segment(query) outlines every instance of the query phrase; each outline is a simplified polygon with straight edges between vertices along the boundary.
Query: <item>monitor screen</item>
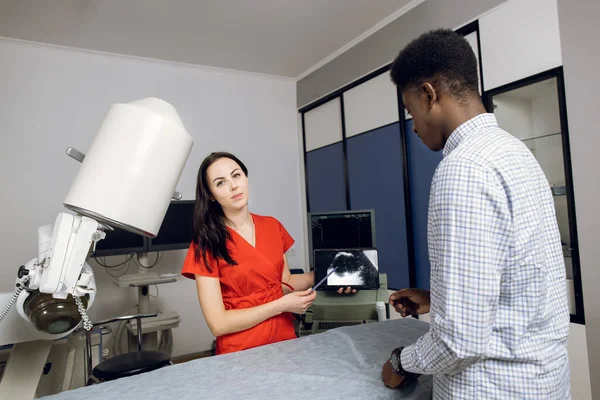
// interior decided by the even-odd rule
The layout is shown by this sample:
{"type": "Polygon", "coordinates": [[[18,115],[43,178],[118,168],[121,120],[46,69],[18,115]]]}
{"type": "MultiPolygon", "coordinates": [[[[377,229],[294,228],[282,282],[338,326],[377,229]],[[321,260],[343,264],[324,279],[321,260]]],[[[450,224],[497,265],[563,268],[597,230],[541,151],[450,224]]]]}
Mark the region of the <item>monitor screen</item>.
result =
{"type": "Polygon", "coordinates": [[[193,233],[193,224],[194,200],[184,200],[180,201],[172,201],[166,213],[156,238],[148,238],[148,252],[157,251],[187,249],[192,241],[193,233]]]}
{"type": "Polygon", "coordinates": [[[96,243],[95,252],[92,253],[92,256],[99,257],[121,255],[145,251],[146,244],[143,236],[116,228],[113,231],[109,230],[105,230],[106,235],[105,238],[96,243]]]}
{"type": "Polygon", "coordinates": [[[354,210],[352,211],[346,211],[326,213],[311,213],[309,219],[310,226],[309,237],[309,250],[312,257],[313,250],[324,249],[349,248],[376,248],[375,231],[375,223],[374,210],[354,210]]]}
{"type": "Polygon", "coordinates": [[[378,255],[376,249],[330,249],[326,250],[315,250],[315,283],[324,282],[316,290],[336,290],[342,287],[352,287],[358,289],[379,289],[378,255]]]}

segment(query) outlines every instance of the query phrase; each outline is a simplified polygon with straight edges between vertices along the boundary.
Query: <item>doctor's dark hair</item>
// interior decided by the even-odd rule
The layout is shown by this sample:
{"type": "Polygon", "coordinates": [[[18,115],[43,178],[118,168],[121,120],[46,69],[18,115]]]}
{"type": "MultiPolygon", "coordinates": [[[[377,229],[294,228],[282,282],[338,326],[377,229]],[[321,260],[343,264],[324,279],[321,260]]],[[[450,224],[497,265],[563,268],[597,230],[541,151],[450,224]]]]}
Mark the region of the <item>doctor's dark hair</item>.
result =
{"type": "Polygon", "coordinates": [[[400,52],[391,65],[391,79],[401,91],[420,88],[428,80],[435,88],[453,96],[457,100],[462,101],[467,100],[475,96],[479,97],[477,63],[475,54],[471,46],[463,36],[449,29],[437,29],[424,34],[411,42],[400,52]]]}
{"type": "Polygon", "coordinates": [[[212,266],[209,265],[207,253],[214,259],[217,265],[220,259],[231,265],[237,265],[237,262],[233,259],[227,246],[227,243],[231,238],[230,234],[226,228],[224,220],[224,214],[222,208],[218,202],[212,199],[212,195],[208,186],[207,175],[207,170],[213,163],[222,158],[229,158],[238,164],[246,176],[248,176],[248,169],[238,158],[231,154],[226,152],[213,152],[203,160],[198,170],[196,190],[196,197],[194,210],[193,233],[194,237],[193,240],[196,245],[195,258],[197,263],[202,259],[207,269],[212,272],[212,266]]]}

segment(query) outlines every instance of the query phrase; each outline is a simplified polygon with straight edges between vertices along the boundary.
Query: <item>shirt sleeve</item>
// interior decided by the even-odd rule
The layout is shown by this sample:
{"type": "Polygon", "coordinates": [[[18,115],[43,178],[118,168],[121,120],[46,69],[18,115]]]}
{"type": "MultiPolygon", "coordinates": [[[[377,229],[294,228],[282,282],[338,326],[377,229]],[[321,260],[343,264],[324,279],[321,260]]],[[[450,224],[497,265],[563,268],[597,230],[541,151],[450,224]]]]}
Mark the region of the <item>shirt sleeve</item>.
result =
{"type": "Polygon", "coordinates": [[[507,198],[502,186],[493,174],[480,166],[465,160],[451,160],[440,167],[432,184],[430,201],[428,241],[431,265],[431,279],[430,330],[414,344],[405,348],[401,354],[401,364],[406,371],[422,374],[455,374],[464,370],[485,356],[489,345],[499,301],[502,270],[509,250],[512,225],[507,198]]]}
{"type": "Polygon", "coordinates": [[[195,253],[197,246],[193,241],[188,249],[183,265],[182,272],[183,276],[191,279],[195,279],[195,275],[199,275],[209,277],[219,278],[219,274],[218,265],[216,261],[208,251],[207,253],[207,260],[210,266],[210,270],[206,265],[201,253],[200,255],[200,260],[196,262],[195,253]]]}
{"type": "Polygon", "coordinates": [[[281,235],[283,246],[283,252],[285,253],[292,247],[295,242],[295,241],[282,224],[278,221],[279,229],[281,235]]]}

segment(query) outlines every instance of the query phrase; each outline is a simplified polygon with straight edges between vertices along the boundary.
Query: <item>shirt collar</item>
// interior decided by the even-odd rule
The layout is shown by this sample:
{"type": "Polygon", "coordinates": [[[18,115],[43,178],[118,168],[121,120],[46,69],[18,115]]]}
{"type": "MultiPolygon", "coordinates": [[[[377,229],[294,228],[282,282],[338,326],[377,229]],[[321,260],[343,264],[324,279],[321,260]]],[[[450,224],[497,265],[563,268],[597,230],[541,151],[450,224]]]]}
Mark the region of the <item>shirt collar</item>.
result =
{"type": "Polygon", "coordinates": [[[496,118],[493,113],[482,113],[463,123],[454,130],[448,139],[443,150],[443,156],[446,157],[466,138],[472,134],[482,130],[486,128],[498,126],[496,118]]]}

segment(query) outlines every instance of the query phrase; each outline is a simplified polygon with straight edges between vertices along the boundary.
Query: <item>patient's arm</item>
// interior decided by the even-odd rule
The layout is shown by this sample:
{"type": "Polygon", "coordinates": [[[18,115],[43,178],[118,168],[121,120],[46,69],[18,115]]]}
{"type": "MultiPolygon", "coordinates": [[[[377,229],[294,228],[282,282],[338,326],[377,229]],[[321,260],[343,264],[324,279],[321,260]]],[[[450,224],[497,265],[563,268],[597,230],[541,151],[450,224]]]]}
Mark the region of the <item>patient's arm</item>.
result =
{"type": "Polygon", "coordinates": [[[214,336],[220,336],[242,331],[253,327],[266,320],[283,312],[304,313],[314,300],[316,293],[309,294],[309,290],[291,293],[277,300],[258,306],[246,309],[232,310],[226,310],[223,303],[221,289],[219,279],[197,275],[195,274],[200,305],[204,316],[211,331],[214,336]]]}

